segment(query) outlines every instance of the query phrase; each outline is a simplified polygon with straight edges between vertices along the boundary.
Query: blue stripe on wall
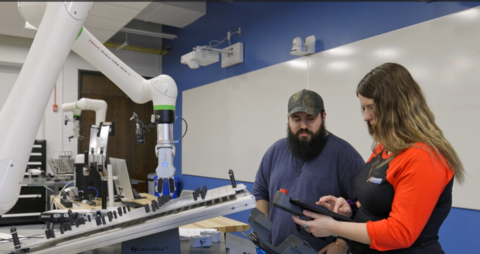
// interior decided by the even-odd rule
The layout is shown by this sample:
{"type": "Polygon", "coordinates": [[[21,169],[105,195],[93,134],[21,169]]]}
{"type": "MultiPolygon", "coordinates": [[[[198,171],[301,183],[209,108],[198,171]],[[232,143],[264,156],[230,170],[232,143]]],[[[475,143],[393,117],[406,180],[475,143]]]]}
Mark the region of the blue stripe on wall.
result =
{"type": "Polygon", "coordinates": [[[467,209],[453,208],[452,209],[442,226],[439,233],[439,239],[445,253],[453,253],[451,254],[460,253],[471,254],[480,252],[478,248],[480,231],[479,227],[480,223],[480,211],[467,209]]]}
{"type": "MultiPolygon", "coordinates": [[[[178,116],[182,111],[182,92],[186,90],[297,58],[289,54],[293,38],[299,36],[303,38],[315,34],[317,52],[361,40],[480,5],[480,2],[433,2],[429,3],[415,2],[357,2],[353,3],[339,2],[227,2],[207,2],[207,14],[183,29],[164,27],[164,32],[178,34],[178,40],[164,40],[164,45],[172,45],[172,51],[163,57],[163,71],[174,78],[179,88],[179,95],[176,106],[178,116]],[[180,57],[191,51],[193,47],[207,45],[212,40],[222,40],[228,31],[236,31],[238,27],[242,27],[242,35],[232,35],[231,43],[244,42],[244,63],[227,69],[221,69],[220,62],[194,70],[180,63],[180,57]]],[[[480,232],[479,227],[474,226],[480,224],[480,211],[458,209],[454,208],[441,228],[440,239],[446,253],[479,253],[473,250],[480,232]]],[[[181,144],[178,144],[174,163],[183,189],[192,189],[206,185],[210,189],[229,184],[229,181],[181,174],[181,144]]],[[[248,212],[240,212],[227,217],[248,223],[248,212]]],[[[174,127],[175,136],[180,138],[181,130],[180,123],[174,127]]],[[[222,128],[221,115],[219,121],[211,124],[211,128],[222,128]]],[[[250,191],[253,184],[247,183],[247,187],[250,191]]],[[[229,177],[227,168],[223,177],[229,177]]],[[[220,48],[228,46],[226,41],[220,48]]]]}

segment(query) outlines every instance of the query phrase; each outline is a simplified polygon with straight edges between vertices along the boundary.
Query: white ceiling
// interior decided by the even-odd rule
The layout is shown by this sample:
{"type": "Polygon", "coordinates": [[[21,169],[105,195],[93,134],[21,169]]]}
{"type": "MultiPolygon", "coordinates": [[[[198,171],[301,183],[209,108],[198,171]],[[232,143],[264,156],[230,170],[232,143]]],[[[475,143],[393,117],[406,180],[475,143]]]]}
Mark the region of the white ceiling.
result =
{"type": "MultiPolygon", "coordinates": [[[[95,2],[91,11],[84,24],[84,25],[97,39],[103,43],[107,41],[133,19],[138,19],[149,22],[177,27],[181,28],[195,21],[206,13],[206,2],[145,2],[95,2]]],[[[18,11],[17,2],[0,2],[0,34],[21,37],[34,38],[36,30],[25,29],[25,22],[18,11]]]]}
{"type": "Polygon", "coordinates": [[[135,18],[140,20],[145,21],[182,28],[192,23],[206,13],[206,2],[152,2],[149,6],[141,11],[135,18]]]}

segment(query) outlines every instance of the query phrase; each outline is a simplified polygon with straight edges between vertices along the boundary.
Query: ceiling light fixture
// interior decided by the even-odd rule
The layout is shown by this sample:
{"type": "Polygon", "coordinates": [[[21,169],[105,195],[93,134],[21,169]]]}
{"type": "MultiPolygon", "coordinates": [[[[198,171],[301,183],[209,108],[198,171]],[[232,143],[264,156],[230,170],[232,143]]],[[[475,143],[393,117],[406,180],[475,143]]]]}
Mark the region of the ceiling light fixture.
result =
{"type": "Polygon", "coordinates": [[[154,32],[142,30],[135,29],[129,28],[123,28],[118,31],[129,33],[142,35],[160,38],[170,39],[174,39],[177,38],[177,35],[164,33],[154,32]]]}

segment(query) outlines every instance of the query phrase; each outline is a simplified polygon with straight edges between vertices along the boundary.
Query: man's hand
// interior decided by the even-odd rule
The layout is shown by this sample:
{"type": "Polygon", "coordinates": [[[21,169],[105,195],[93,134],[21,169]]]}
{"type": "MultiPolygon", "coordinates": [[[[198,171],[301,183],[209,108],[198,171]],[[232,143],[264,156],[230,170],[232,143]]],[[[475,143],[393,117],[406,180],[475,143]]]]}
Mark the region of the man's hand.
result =
{"type": "Polygon", "coordinates": [[[256,203],[256,208],[265,214],[265,218],[267,218],[268,220],[269,210],[269,202],[265,200],[257,200],[256,203]]]}

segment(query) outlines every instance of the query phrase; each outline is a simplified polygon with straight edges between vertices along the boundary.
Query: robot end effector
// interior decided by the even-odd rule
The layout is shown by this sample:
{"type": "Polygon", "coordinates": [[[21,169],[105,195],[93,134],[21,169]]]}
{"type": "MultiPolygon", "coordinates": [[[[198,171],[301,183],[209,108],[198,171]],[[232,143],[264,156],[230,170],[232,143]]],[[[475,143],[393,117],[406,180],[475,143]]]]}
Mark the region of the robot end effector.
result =
{"type": "Polygon", "coordinates": [[[159,179],[162,178],[172,178],[174,175],[176,170],[173,165],[173,158],[175,155],[175,146],[172,144],[171,146],[157,145],[155,149],[156,149],[156,153],[158,158],[158,165],[156,169],[156,173],[159,179]]]}
{"type": "Polygon", "coordinates": [[[72,138],[76,138],[80,140],[82,140],[85,138],[81,135],[80,134],[80,117],[74,115],[74,116],[73,120],[70,120],[67,115],[65,115],[65,119],[64,121],[66,126],[68,123],[69,122],[73,122],[73,132],[74,134],[68,137],[69,142],[70,142],[72,138]]]}

